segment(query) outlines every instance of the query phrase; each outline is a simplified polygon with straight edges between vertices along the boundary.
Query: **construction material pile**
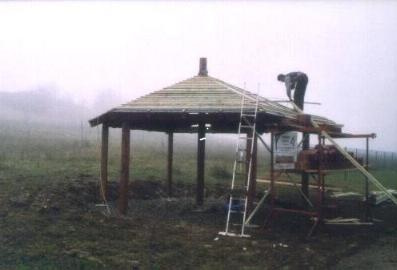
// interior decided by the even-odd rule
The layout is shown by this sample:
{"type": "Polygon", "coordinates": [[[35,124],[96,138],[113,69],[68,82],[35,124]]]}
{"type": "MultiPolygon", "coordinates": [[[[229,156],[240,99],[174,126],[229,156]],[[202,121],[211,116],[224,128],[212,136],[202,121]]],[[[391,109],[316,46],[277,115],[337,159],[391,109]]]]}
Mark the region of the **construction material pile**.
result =
{"type": "MultiPolygon", "coordinates": [[[[327,145],[323,146],[317,145],[314,149],[302,150],[298,155],[296,166],[297,170],[318,170],[321,162],[321,169],[326,170],[348,169],[354,167],[351,162],[346,159],[338,150],[335,146],[331,145],[327,145]]],[[[357,160],[362,165],[362,159],[355,156],[354,153],[349,152],[349,154],[357,160]]]]}

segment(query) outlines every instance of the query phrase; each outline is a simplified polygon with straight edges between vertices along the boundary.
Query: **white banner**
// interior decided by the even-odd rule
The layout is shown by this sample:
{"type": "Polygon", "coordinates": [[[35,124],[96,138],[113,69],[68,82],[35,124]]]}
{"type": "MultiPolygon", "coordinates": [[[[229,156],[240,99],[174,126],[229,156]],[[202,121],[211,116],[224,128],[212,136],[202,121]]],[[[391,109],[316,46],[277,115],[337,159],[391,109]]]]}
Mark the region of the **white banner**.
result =
{"type": "Polygon", "coordinates": [[[295,169],[295,163],[297,159],[297,132],[286,132],[275,136],[275,159],[274,169],[278,170],[289,169],[295,169]]]}

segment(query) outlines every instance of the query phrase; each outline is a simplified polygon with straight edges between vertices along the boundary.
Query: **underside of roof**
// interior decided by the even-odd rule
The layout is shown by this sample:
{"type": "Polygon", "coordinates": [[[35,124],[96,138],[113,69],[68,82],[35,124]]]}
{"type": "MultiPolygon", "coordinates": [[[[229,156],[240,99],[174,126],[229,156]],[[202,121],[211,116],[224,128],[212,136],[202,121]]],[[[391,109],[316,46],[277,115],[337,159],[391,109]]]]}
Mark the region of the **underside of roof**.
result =
{"type": "MultiPolygon", "coordinates": [[[[102,123],[114,127],[120,127],[123,122],[128,122],[132,128],[150,130],[171,130],[185,132],[191,130],[191,126],[201,121],[212,124],[214,132],[236,132],[241,110],[242,99],[244,96],[244,110],[254,112],[256,104],[257,96],[250,92],[215,78],[205,75],[198,75],[157,91],[153,92],[115,108],[91,120],[90,124],[94,126],[102,123]]],[[[288,122],[297,120],[299,114],[292,109],[259,96],[258,101],[258,107],[257,128],[263,132],[270,127],[282,123],[286,126],[288,122]]],[[[331,120],[317,116],[311,116],[321,124],[337,131],[342,127],[331,120]]]]}

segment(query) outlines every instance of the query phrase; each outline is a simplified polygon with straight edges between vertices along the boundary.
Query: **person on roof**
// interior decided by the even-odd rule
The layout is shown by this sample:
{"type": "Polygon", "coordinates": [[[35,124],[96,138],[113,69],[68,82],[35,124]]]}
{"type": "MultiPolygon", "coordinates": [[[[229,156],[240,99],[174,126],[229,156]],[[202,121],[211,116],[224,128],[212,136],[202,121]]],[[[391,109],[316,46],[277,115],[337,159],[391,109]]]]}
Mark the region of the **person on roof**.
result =
{"type": "Polygon", "coordinates": [[[285,75],[283,74],[279,74],[277,78],[280,81],[285,83],[287,94],[290,100],[294,102],[301,110],[303,110],[305,93],[308,82],[308,78],[306,74],[302,72],[291,72],[285,75]],[[291,95],[292,90],[293,92],[294,90],[293,99],[294,100],[292,100],[291,95]]]}

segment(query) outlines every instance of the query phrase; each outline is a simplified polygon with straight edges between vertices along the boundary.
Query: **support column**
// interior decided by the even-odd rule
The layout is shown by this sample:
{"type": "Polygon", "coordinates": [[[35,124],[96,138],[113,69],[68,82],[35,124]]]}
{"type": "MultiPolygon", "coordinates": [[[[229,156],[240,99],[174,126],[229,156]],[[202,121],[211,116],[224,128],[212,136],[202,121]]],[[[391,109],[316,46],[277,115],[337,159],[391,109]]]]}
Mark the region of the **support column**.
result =
{"type": "Polygon", "coordinates": [[[270,223],[272,219],[274,214],[275,202],[275,198],[276,194],[275,190],[274,163],[274,133],[270,132],[270,182],[269,191],[270,201],[270,207],[269,212],[266,219],[265,218],[265,222],[264,226],[266,226],[270,223]]]}
{"type": "MultiPolygon", "coordinates": [[[[250,178],[246,178],[251,180],[250,181],[249,186],[247,197],[248,203],[247,202],[248,215],[254,209],[254,205],[253,204],[255,199],[256,193],[256,188],[257,168],[257,136],[255,133],[252,140],[247,140],[247,149],[249,149],[249,152],[246,153],[250,155],[251,144],[252,144],[251,142],[253,142],[253,148],[252,156],[250,157],[251,161],[251,167],[250,178]]],[[[248,175],[249,167],[248,169],[247,167],[247,177],[248,175]]],[[[252,136],[251,134],[247,134],[247,136],[252,136]]]]}
{"type": "Polygon", "coordinates": [[[121,154],[121,172],[120,176],[119,195],[118,207],[119,213],[125,215],[127,211],[128,203],[128,192],[129,172],[130,150],[130,129],[128,123],[123,123],[122,128],[121,154]]]}
{"type": "Polygon", "coordinates": [[[317,219],[320,223],[322,219],[324,193],[323,185],[324,181],[324,174],[323,169],[324,163],[323,165],[324,157],[324,150],[321,139],[321,134],[319,134],[318,137],[318,143],[320,147],[319,146],[318,153],[319,164],[318,167],[318,181],[317,185],[318,192],[317,213],[317,219]]]}
{"type": "Polygon", "coordinates": [[[199,123],[198,132],[198,139],[197,144],[198,142],[197,157],[197,173],[196,194],[196,204],[199,206],[203,205],[204,197],[204,182],[205,160],[205,125],[204,121],[199,123]]]}
{"type": "MultiPolygon", "coordinates": [[[[306,197],[307,198],[309,198],[309,174],[305,172],[302,172],[301,177],[301,187],[302,195],[303,193],[306,197]]],[[[308,133],[303,133],[302,150],[308,150],[310,146],[310,134],[308,133]]],[[[302,196],[302,201],[304,206],[307,207],[308,205],[307,201],[306,200],[304,196],[302,196]]]]}
{"type": "Polygon", "coordinates": [[[173,163],[173,132],[168,132],[168,151],[167,170],[167,180],[168,192],[168,196],[171,197],[173,192],[172,193],[173,186],[172,175],[173,169],[172,171],[173,163]]]}
{"type": "Polygon", "coordinates": [[[274,138],[274,134],[272,131],[270,134],[271,138],[270,141],[271,145],[270,158],[270,189],[271,201],[272,207],[274,207],[275,191],[275,185],[274,180],[275,182],[274,175],[274,138]]]}
{"type": "Polygon", "coordinates": [[[100,174],[101,182],[100,193],[102,197],[103,200],[107,200],[107,196],[108,190],[107,192],[108,176],[108,146],[109,128],[106,124],[102,124],[102,132],[101,153],[101,169],[100,174]]]}
{"type": "MultiPolygon", "coordinates": [[[[365,221],[371,221],[372,219],[370,208],[369,195],[369,181],[368,177],[365,177],[365,221]]],[[[370,138],[366,137],[366,144],[365,163],[365,168],[368,172],[369,170],[369,139],[370,138]]],[[[356,158],[358,158],[357,156],[356,154],[356,158]]]]}

